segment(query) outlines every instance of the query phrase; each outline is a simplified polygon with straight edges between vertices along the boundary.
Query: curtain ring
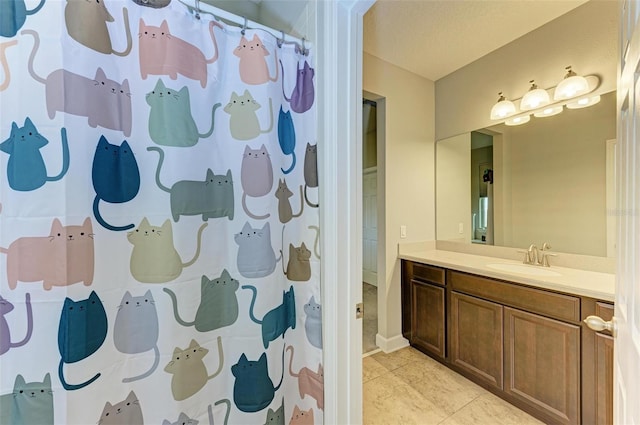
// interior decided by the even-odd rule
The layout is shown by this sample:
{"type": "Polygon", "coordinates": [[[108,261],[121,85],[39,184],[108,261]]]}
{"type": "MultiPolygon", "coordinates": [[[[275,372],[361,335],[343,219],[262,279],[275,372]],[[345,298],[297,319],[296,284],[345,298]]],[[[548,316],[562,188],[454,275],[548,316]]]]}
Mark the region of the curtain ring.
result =
{"type": "Polygon", "coordinates": [[[244,36],[246,32],[247,26],[247,19],[246,17],[242,17],[244,18],[243,28],[242,26],[241,34],[244,36]]]}
{"type": "Polygon", "coordinates": [[[302,41],[302,54],[305,56],[307,56],[308,52],[305,46],[305,39],[303,36],[302,41]]]}
{"type": "Polygon", "coordinates": [[[199,3],[200,5],[200,0],[195,0],[195,15],[196,19],[200,20],[200,10],[199,3]]]}

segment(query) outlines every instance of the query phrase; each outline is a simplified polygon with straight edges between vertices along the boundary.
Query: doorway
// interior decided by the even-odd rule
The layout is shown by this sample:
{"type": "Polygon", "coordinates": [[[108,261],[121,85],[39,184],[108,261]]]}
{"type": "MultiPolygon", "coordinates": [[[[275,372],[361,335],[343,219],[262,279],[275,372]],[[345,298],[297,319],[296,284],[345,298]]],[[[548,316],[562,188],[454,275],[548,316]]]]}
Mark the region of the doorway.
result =
{"type": "Polygon", "coordinates": [[[386,309],[387,295],[385,290],[386,262],[386,246],[385,225],[386,221],[384,184],[385,178],[386,99],[382,96],[363,90],[362,129],[362,146],[359,150],[362,156],[361,168],[362,178],[362,267],[363,271],[362,298],[365,313],[362,323],[363,355],[371,355],[381,350],[380,335],[380,324],[386,320],[386,309]]]}
{"type": "Polygon", "coordinates": [[[363,137],[362,186],[363,198],[362,221],[363,225],[362,236],[362,244],[363,254],[362,258],[363,278],[362,288],[364,309],[363,328],[363,355],[378,350],[376,343],[376,336],[378,332],[378,290],[377,286],[378,240],[377,229],[378,225],[377,214],[377,193],[378,189],[377,180],[377,105],[375,101],[363,97],[362,130],[363,137]]]}

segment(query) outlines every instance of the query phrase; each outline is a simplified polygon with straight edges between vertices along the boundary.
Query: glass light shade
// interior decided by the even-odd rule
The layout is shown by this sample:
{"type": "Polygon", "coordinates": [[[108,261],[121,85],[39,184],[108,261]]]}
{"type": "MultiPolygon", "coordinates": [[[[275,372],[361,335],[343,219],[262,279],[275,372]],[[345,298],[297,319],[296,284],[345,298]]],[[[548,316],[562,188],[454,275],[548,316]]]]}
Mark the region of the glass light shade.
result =
{"type": "Polygon", "coordinates": [[[537,88],[529,91],[525,94],[521,100],[520,105],[520,109],[524,111],[538,108],[546,105],[550,103],[550,98],[548,92],[543,89],[537,88]]]}
{"type": "Polygon", "coordinates": [[[504,122],[508,126],[515,126],[519,125],[524,124],[530,121],[530,115],[525,115],[527,116],[521,116],[509,119],[504,122]]]}
{"type": "Polygon", "coordinates": [[[578,109],[588,107],[597,104],[601,99],[600,95],[596,95],[598,96],[594,96],[580,99],[574,102],[566,104],[567,108],[572,109],[578,109]]]}
{"type": "Polygon", "coordinates": [[[561,81],[557,86],[554,92],[554,101],[569,99],[587,93],[589,90],[589,85],[585,77],[574,75],[566,78],[561,81]]]}
{"type": "Polygon", "coordinates": [[[500,100],[492,107],[490,115],[490,119],[494,120],[498,120],[503,119],[516,113],[516,109],[515,105],[512,101],[506,100],[500,100]]]}
{"type": "Polygon", "coordinates": [[[556,115],[562,112],[563,110],[563,106],[551,106],[547,108],[546,108],[541,111],[534,113],[534,116],[537,117],[541,118],[542,117],[546,117],[556,115]]]}

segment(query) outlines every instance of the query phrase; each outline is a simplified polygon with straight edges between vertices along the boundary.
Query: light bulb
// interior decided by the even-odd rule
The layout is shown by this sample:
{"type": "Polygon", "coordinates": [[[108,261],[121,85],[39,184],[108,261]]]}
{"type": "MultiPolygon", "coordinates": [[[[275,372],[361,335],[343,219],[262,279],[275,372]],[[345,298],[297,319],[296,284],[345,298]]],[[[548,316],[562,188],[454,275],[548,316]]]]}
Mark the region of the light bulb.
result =
{"type": "Polygon", "coordinates": [[[505,98],[500,91],[499,98],[496,104],[492,107],[490,115],[490,119],[495,120],[503,119],[516,113],[516,108],[513,102],[505,99],[505,98]]]}
{"type": "Polygon", "coordinates": [[[538,88],[533,79],[531,82],[531,87],[529,91],[525,94],[521,100],[520,105],[520,109],[524,111],[534,109],[541,107],[550,103],[550,99],[549,95],[546,90],[538,88]]]}
{"type": "Polygon", "coordinates": [[[589,84],[586,78],[578,75],[573,71],[572,71],[570,66],[566,68],[568,71],[564,78],[557,86],[554,92],[554,101],[569,99],[589,92],[589,84]]]}
{"type": "Polygon", "coordinates": [[[530,121],[530,115],[526,115],[524,116],[520,116],[509,119],[504,122],[508,126],[515,126],[519,125],[524,124],[530,121]]]}
{"type": "Polygon", "coordinates": [[[588,97],[580,99],[574,102],[569,103],[566,105],[568,109],[578,109],[588,107],[596,104],[600,102],[601,99],[600,95],[595,95],[597,96],[588,97]]]}
{"type": "Polygon", "coordinates": [[[547,108],[539,112],[535,113],[534,112],[534,116],[539,118],[551,116],[556,115],[562,112],[563,110],[563,106],[552,106],[547,108]]]}

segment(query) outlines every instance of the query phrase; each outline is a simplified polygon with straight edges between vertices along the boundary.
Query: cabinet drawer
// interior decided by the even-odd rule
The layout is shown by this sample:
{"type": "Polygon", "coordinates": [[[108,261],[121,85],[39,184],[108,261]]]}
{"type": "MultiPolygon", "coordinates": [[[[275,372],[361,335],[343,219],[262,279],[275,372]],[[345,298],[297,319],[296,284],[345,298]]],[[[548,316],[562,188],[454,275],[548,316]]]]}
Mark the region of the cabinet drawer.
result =
{"type": "Polygon", "coordinates": [[[576,297],[523,286],[474,275],[448,270],[448,280],[453,290],[465,293],[513,307],[566,321],[580,322],[580,299],[576,297]]]}
{"type": "Polygon", "coordinates": [[[427,282],[443,286],[445,285],[445,269],[437,267],[422,264],[418,263],[413,263],[413,278],[418,280],[427,281],[427,282]]]}

